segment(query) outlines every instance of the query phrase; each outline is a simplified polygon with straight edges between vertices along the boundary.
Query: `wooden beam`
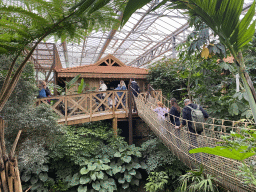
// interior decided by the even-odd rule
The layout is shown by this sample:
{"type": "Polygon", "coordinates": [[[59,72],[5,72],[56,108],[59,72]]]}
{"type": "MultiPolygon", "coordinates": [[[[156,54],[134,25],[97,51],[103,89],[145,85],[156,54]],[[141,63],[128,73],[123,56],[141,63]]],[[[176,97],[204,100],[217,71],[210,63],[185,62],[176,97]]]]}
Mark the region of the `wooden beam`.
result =
{"type": "Polygon", "coordinates": [[[112,122],[113,127],[113,131],[116,138],[117,136],[117,119],[115,116],[113,119],[113,124],[112,122]]]}
{"type": "Polygon", "coordinates": [[[133,143],[133,132],[132,117],[132,96],[131,83],[129,83],[128,88],[128,104],[129,112],[128,116],[129,126],[129,145],[132,145],[133,143]]]}

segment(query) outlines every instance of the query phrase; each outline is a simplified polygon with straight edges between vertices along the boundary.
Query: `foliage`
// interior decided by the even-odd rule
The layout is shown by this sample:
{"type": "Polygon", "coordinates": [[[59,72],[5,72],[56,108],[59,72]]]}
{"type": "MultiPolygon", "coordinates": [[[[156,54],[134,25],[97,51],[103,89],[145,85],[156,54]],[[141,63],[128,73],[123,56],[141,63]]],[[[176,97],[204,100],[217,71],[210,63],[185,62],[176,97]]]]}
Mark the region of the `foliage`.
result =
{"type": "Polygon", "coordinates": [[[185,84],[184,80],[180,77],[178,72],[181,71],[181,62],[171,59],[164,59],[155,63],[149,67],[148,81],[149,81],[152,86],[156,89],[160,89],[163,91],[163,95],[164,95],[169,99],[173,97],[177,98],[178,100],[181,96],[181,91],[182,91],[181,87],[185,85],[185,84]]]}
{"type": "Polygon", "coordinates": [[[70,40],[77,41],[78,43],[89,33],[93,30],[102,29],[109,29],[114,24],[118,23],[118,20],[114,17],[118,15],[113,12],[113,8],[118,10],[122,10],[123,2],[119,0],[109,1],[111,0],[82,0],[78,1],[68,0],[54,0],[50,1],[46,0],[18,0],[19,3],[11,4],[1,1],[0,14],[1,12],[0,25],[0,54],[14,55],[13,59],[0,92],[0,111],[2,110],[14,89],[28,60],[39,43],[47,37],[53,35],[62,42],[70,40]],[[19,67],[14,70],[14,66],[18,58],[23,52],[27,53],[23,60],[19,65],[19,67]]]}
{"type": "Polygon", "coordinates": [[[50,154],[52,167],[51,166],[52,172],[55,172],[57,180],[67,184],[69,190],[76,189],[79,191],[84,191],[88,190],[93,191],[115,191],[113,190],[129,191],[133,189],[134,187],[139,185],[139,181],[142,177],[139,169],[146,169],[145,164],[140,160],[141,156],[140,148],[136,147],[133,145],[128,146],[128,144],[120,137],[115,138],[113,132],[109,126],[101,122],[93,122],[95,123],[90,123],[77,127],[67,127],[64,137],[61,143],[54,148],[50,154]]]}
{"type": "MultiPolygon", "coordinates": [[[[19,155],[18,161],[24,189],[29,187],[32,185],[32,190],[44,189],[43,184],[46,181],[51,179],[48,176],[48,153],[47,148],[57,142],[56,135],[57,134],[61,133],[62,127],[56,123],[56,115],[51,110],[51,109],[44,105],[40,105],[39,107],[35,107],[34,103],[37,93],[37,89],[35,85],[33,64],[28,63],[18,83],[18,85],[14,90],[9,100],[1,112],[1,114],[6,122],[5,137],[7,143],[12,143],[14,140],[18,131],[22,129],[22,133],[18,143],[17,151],[19,155]]],[[[1,67],[0,72],[0,85],[2,85],[12,58],[11,56],[1,55],[0,63],[1,67]]],[[[18,67],[19,62],[21,62],[22,58],[18,58],[16,67],[18,67]]],[[[9,144],[7,147],[11,147],[9,144]]]]}
{"type": "Polygon", "coordinates": [[[147,191],[152,192],[163,191],[163,190],[165,186],[168,182],[169,177],[168,177],[167,173],[166,173],[163,171],[159,172],[151,172],[147,179],[148,181],[145,186],[146,190],[147,191]]]}
{"type": "Polygon", "coordinates": [[[168,176],[169,177],[167,186],[168,189],[173,190],[177,187],[177,179],[178,179],[180,175],[184,174],[185,172],[188,168],[170,152],[168,148],[164,146],[164,145],[160,140],[156,138],[153,138],[143,143],[141,147],[142,149],[143,159],[145,159],[145,162],[147,166],[146,170],[149,174],[152,172],[159,172],[164,171],[168,176]]]}
{"type": "Polygon", "coordinates": [[[214,192],[218,191],[218,189],[215,182],[216,180],[216,178],[208,174],[204,175],[203,171],[203,167],[201,165],[200,169],[196,170],[191,170],[189,171],[185,174],[181,176],[180,176],[179,180],[181,184],[180,189],[180,191],[185,192],[214,192]]]}
{"type": "Polygon", "coordinates": [[[190,150],[190,153],[197,153],[201,152],[215,155],[224,157],[241,161],[243,164],[239,167],[240,171],[236,173],[238,174],[236,175],[243,176],[244,183],[246,184],[253,183],[254,185],[256,184],[255,175],[256,173],[255,168],[255,164],[254,160],[248,161],[249,166],[243,161],[248,158],[255,155],[256,149],[256,131],[252,129],[241,129],[241,134],[233,132],[228,136],[222,136],[223,142],[221,142],[222,146],[219,146],[212,148],[207,147],[194,149],[190,150]]]}

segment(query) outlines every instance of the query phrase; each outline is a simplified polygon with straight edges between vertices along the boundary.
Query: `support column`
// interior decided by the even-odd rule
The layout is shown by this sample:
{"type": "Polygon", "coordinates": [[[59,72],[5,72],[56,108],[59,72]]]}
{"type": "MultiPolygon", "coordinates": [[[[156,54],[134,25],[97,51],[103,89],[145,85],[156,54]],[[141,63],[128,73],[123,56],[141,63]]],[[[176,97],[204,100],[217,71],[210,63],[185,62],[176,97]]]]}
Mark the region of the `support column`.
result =
{"type": "Polygon", "coordinates": [[[113,128],[113,131],[116,138],[117,136],[117,118],[115,117],[114,116],[112,124],[113,128]]]}
{"type": "Polygon", "coordinates": [[[132,96],[131,83],[129,83],[128,88],[128,106],[129,112],[128,116],[129,126],[129,145],[132,145],[133,143],[133,132],[132,117],[132,96]]]}

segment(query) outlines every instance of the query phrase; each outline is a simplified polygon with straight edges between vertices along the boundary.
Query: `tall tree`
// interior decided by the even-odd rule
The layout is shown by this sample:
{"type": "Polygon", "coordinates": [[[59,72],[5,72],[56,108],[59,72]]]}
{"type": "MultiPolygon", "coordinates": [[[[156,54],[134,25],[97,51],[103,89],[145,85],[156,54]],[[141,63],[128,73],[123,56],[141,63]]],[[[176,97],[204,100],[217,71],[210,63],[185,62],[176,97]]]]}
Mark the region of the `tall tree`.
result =
{"type": "MultiPolygon", "coordinates": [[[[238,67],[240,76],[243,82],[243,84],[248,96],[250,107],[251,107],[254,119],[256,122],[256,93],[251,80],[248,74],[245,69],[245,64],[243,59],[242,52],[245,46],[251,41],[255,31],[255,21],[251,22],[255,13],[255,2],[253,2],[250,8],[241,21],[240,18],[242,12],[244,1],[242,0],[213,0],[209,1],[201,0],[163,0],[156,8],[156,9],[162,5],[166,4],[167,2],[171,2],[171,4],[167,5],[169,8],[176,9],[187,9],[190,16],[197,16],[201,18],[213,31],[219,38],[220,42],[229,50],[234,58],[235,63],[238,67]]],[[[152,0],[145,0],[141,1],[133,0],[129,0],[124,12],[123,19],[123,25],[135,11],[150,2],[152,0]]]]}
{"type": "Polygon", "coordinates": [[[19,0],[15,1],[15,5],[12,5],[12,1],[2,0],[0,3],[0,12],[1,16],[0,21],[0,54],[13,55],[13,61],[10,67],[0,92],[0,111],[1,111],[14,89],[28,60],[39,43],[47,37],[53,35],[63,41],[67,39],[75,40],[79,42],[85,36],[94,29],[103,29],[110,28],[115,20],[113,10],[113,8],[119,10],[122,5],[122,1],[118,0],[110,1],[112,0],[33,0],[19,0]],[[24,53],[24,50],[29,50],[27,54],[24,55],[24,59],[16,70],[14,68],[17,58],[24,53]]]}

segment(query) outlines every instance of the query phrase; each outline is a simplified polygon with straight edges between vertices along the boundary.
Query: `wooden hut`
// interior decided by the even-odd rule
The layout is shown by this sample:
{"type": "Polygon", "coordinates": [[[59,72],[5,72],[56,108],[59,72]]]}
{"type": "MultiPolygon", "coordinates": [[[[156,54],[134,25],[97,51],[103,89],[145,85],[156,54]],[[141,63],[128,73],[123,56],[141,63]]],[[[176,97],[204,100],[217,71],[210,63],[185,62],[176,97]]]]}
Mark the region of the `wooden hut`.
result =
{"type": "MultiPolygon", "coordinates": [[[[93,64],[89,65],[74,67],[69,68],[55,69],[56,73],[57,80],[57,84],[64,86],[64,81],[70,81],[74,77],[81,74],[81,76],[88,85],[87,90],[98,90],[99,86],[100,86],[99,81],[102,80],[104,81],[108,88],[108,90],[114,90],[122,79],[125,81],[126,85],[128,85],[130,78],[135,78],[135,79],[140,87],[141,91],[145,91],[147,86],[147,82],[146,77],[147,79],[148,70],[146,69],[127,66],[119,60],[110,54],[93,64]]],[[[69,94],[72,94],[76,88],[72,89],[69,94]]]]}

